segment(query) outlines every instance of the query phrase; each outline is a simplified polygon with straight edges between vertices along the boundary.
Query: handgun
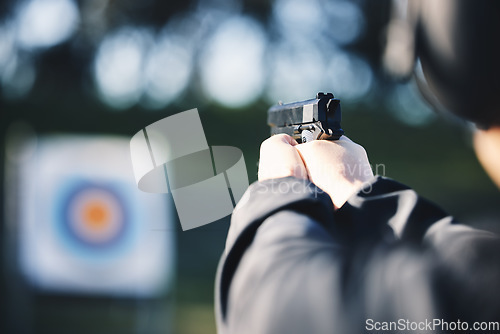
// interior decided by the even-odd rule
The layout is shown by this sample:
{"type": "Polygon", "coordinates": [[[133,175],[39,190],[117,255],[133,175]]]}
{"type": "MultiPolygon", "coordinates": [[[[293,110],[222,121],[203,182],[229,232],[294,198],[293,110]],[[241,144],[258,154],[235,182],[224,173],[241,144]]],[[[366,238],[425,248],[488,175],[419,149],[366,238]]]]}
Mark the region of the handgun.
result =
{"type": "Polygon", "coordinates": [[[315,99],[285,104],[280,103],[271,107],[268,111],[268,123],[271,128],[271,135],[283,133],[290,135],[299,143],[305,143],[314,140],[337,140],[345,133],[341,127],[341,111],[340,100],[335,98],[332,93],[327,93],[319,92],[315,99]]]}

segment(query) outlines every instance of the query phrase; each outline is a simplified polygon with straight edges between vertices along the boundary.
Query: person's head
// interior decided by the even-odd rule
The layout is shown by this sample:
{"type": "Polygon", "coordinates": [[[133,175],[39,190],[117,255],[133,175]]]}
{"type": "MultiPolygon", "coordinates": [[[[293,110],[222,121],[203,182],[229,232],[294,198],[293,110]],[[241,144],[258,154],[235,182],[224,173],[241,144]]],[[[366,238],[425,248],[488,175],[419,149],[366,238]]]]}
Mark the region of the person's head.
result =
{"type": "Polygon", "coordinates": [[[400,77],[409,76],[413,74],[424,97],[437,109],[445,109],[460,117],[476,124],[480,130],[475,139],[476,151],[481,162],[494,181],[500,186],[500,129],[500,65],[500,45],[498,41],[500,34],[500,2],[488,0],[394,0],[393,5],[393,17],[388,29],[388,40],[384,60],[387,69],[393,74],[400,77]]]}

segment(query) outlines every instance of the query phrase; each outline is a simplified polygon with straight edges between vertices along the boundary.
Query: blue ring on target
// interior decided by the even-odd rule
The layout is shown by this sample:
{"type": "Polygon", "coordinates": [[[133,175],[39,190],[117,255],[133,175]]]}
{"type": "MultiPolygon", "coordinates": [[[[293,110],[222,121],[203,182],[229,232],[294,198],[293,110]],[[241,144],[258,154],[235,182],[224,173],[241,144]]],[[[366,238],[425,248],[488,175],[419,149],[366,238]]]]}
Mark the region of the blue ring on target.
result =
{"type": "Polygon", "coordinates": [[[127,190],[115,184],[96,183],[81,179],[67,182],[56,205],[56,228],[63,243],[66,247],[82,256],[89,256],[96,260],[96,255],[103,256],[119,255],[125,251],[130,244],[133,234],[131,223],[132,216],[124,197],[121,193],[127,190]]]}

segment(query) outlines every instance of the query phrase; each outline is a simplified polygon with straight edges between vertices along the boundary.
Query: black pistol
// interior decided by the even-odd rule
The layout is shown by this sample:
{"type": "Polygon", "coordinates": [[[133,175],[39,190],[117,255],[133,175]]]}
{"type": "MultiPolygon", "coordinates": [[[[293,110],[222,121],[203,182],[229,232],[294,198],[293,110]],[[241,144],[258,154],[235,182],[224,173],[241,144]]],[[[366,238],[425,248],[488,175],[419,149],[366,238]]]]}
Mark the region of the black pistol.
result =
{"type": "Polygon", "coordinates": [[[281,103],[272,107],[268,111],[268,123],[271,128],[271,135],[283,133],[290,135],[299,143],[305,143],[314,140],[337,140],[345,133],[341,127],[341,108],[339,99],[335,99],[332,93],[325,94],[321,92],[317,94],[316,98],[299,102],[284,104],[281,103]]]}

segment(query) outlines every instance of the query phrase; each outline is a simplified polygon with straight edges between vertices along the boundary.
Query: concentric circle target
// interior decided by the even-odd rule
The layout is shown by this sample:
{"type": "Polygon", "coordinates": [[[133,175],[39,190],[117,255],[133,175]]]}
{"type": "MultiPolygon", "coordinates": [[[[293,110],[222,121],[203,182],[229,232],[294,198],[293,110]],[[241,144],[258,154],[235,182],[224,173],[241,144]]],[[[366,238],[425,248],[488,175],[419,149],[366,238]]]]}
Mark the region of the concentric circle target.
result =
{"type": "Polygon", "coordinates": [[[125,206],[119,195],[110,187],[88,183],[84,183],[74,188],[65,199],[63,206],[63,212],[61,224],[62,229],[71,242],[90,248],[94,248],[111,247],[120,243],[123,238],[128,227],[128,221],[125,206]]]}

